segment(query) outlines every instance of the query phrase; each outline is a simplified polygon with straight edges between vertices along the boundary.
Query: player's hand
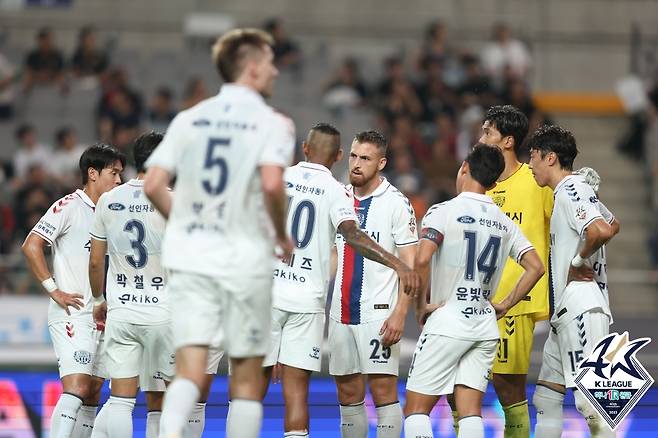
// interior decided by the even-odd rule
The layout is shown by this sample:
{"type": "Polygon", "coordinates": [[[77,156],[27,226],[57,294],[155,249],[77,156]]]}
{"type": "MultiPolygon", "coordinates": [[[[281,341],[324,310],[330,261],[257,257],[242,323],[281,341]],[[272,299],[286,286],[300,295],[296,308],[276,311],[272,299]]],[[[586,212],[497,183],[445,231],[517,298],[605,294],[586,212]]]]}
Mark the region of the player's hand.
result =
{"type": "Polygon", "coordinates": [[[276,242],[276,247],[275,251],[277,256],[285,263],[289,263],[294,249],[294,244],[291,238],[287,236],[282,237],[277,237],[276,242]]]}
{"type": "Polygon", "coordinates": [[[70,315],[69,306],[73,307],[79,311],[84,305],[83,300],[83,295],[76,293],[67,293],[57,289],[50,294],[51,299],[52,299],[61,307],[66,311],[67,315],[70,315]]]}
{"type": "Polygon", "coordinates": [[[443,304],[427,304],[422,311],[416,314],[416,318],[420,328],[422,329],[430,315],[437,309],[443,306],[443,304]]]}
{"type": "Polygon", "coordinates": [[[568,273],[568,277],[567,282],[576,281],[592,281],[594,278],[594,272],[591,267],[584,264],[577,268],[571,265],[570,265],[568,273]]]}
{"type": "Polygon", "coordinates": [[[405,315],[394,311],[384,322],[380,330],[379,334],[381,338],[382,345],[385,347],[389,347],[400,341],[404,329],[405,315]]]}
{"type": "Polygon", "coordinates": [[[420,291],[421,283],[419,274],[415,271],[407,266],[403,264],[397,271],[404,293],[411,296],[415,298],[419,295],[420,291]]]}
{"type": "Polygon", "coordinates": [[[501,303],[491,303],[496,313],[496,318],[499,319],[506,315],[506,314],[509,310],[509,308],[505,305],[501,303]]]}
{"type": "Polygon", "coordinates": [[[106,320],[107,312],[107,302],[104,302],[99,305],[94,306],[93,311],[93,318],[99,330],[104,330],[106,320]]]}

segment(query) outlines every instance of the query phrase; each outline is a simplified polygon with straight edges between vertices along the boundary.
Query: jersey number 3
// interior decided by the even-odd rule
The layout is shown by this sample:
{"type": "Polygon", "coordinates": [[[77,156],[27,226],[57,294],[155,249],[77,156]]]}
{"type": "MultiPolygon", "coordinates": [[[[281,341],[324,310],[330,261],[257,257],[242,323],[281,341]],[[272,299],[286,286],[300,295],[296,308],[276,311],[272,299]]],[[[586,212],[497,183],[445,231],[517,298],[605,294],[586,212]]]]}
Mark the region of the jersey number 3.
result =
{"type": "Polygon", "coordinates": [[[133,268],[139,269],[145,266],[148,260],[148,252],[144,244],[144,240],[146,236],[144,224],[141,222],[135,219],[128,221],[124,227],[124,231],[134,235],[132,231],[136,231],[136,238],[129,240],[134,251],[134,255],[125,256],[127,261],[133,268]]]}

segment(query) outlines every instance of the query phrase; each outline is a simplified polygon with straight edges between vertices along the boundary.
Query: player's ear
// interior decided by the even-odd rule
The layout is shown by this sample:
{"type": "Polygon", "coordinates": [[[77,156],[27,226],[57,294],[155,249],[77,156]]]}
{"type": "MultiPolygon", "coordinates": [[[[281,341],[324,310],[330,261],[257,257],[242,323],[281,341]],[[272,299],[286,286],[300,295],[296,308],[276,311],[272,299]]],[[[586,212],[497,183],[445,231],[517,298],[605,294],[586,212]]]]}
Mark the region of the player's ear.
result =
{"type": "Polygon", "coordinates": [[[339,148],[336,154],[336,161],[341,161],[343,158],[344,153],[342,148],[339,148]]]}
{"type": "Polygon", "coordinates": [[[386,165],[387,161],[386,157],[381,157],[378,164],[378,170],[381,171],[383,170],[386,165]]]}
{"type": "Polygon", "coordinates": [[[100,174],[99,173],[95,168],[91,167],[90,166],[87,170],[88,181],[94,182],[95,181],[99,178],[100,174]]]}
{"type": "Polygon", "coordinates": [[[308,157],[310,150],[310,144],[309,146],[308,142],[304,141],[302,144],[302,148],[304,156],[307,157],[308,157]]]}

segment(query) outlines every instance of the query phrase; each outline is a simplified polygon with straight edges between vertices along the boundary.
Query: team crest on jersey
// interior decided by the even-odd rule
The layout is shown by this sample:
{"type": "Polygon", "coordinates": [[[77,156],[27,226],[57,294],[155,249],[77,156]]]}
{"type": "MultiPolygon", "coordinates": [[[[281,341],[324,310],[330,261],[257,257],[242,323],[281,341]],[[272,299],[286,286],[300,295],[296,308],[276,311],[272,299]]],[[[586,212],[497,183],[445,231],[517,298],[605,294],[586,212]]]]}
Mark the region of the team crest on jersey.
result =
{"type": "Polygon", "coordinates": [[[638,351],[651,342],[651,338],[641,338],[629,341],[628,331],[621,334],[613,333],[602,339],[596,346],[591,354],[580,365],[580,372],[575,380],[575,384],[610,427],[613,431],[618,426],[640,400],[653,383],[653,379],[635,356],[638,351]]]}
{"type": "Polygon", "coordinates": [[[465,215],[466,216],[461,216],[457,218],[457,221],[464,224],[471,224],[476,222],[476,221],[473,217],[465,215]]]}
{"type": "Polygon", "coordinates": [[[412,234],[415,234],[416,232],[416,219],[415,217],[411,217],[409,221],[409,229],[412,234]]]}
{"type": "Polygon", "coordinates": [[[83,350],[79,350],[74,352],[74,360],[80,364],[85,365],[90,363],[91,361],[92,356],[90,352],[83,350]]]}
{"type": "Polygon", "coordinates": [[[587,216],[587,214],[585,208],[581,205],[576,209],[576,213],[575,215],[577,219],[581,220],[585,220],[587,216]]]}
{"type": "Polygon", "coordinates": [[[502,208],[505,203],[506,198],[505,197],[504,195],[497,195],[492,197],[493,202],[500,208],[502,208]]]}
{"type": "Polygon", "coordinates": [[[112,203],[108,205],[108,208],[113,211],[120,211],[125,209],[125,207],[123,204],[119,203],[112,203]]]}

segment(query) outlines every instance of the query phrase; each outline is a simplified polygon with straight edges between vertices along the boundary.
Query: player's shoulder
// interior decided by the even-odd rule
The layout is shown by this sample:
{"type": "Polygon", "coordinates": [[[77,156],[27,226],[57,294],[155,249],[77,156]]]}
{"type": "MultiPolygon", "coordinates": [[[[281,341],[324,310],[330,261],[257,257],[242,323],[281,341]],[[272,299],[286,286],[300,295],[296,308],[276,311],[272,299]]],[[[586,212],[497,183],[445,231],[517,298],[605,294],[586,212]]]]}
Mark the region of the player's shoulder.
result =
{"type": "Polygon", "coordinates": [[[50,207],[49,212],[54,214],[67,213],[80,208],[95,208],[95,206],[82,190],[77,190],[73,192],[63,196],[54,202],[50,207]]]}
{"type": "Polygon", "coordinates": [[[577,175],[574,175],[569,177],[557,187],[555,195],[556,200],[560,200],[564,202],[568,201],[570,202],[577,203],[583,201],[589,201],[591,197],[592,199],[597,197],[590,185],[585,182],[583,178],[577,175]]]}
{"type": "Polygon", "coordinates": [[[387,182],[385,182],[389,184],[383,194],[385,201],[394,208],[398,208],[403,207],[408,210],[409,213],[415,215],[413,207],[408,197],[393,185],[387,182]]]}
{"type": "Polygon", "coordinates": [[[445,214],[448,209],[449,209],[451,204],[454,199],[453,200],[449,200],[434,204],[428,208],[422,220],[431,219],[435,219],[445,214]]]}

